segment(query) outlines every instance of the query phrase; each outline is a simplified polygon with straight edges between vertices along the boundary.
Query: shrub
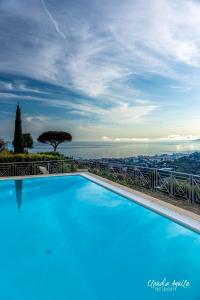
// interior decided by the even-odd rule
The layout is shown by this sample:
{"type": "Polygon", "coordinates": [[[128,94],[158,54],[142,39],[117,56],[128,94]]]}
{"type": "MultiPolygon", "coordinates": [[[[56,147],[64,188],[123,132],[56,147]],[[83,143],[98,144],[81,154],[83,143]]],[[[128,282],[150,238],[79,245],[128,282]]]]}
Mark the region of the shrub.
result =
{"type": "Polygon", "coordinates": [[[64,155],[59,153],[59,152],[50,151],[48,152],[39,152],[36,154],[45,155],[50,155],[56,157],[60,157],[60,161],[61,160],[65,159],[65,156],[64,155]]]}
{"type": "Polygon", "coordinates": [[[66,163],[62,166],[61,167],[62,170],[59,171],[62,173],[67,173],[76,172],[77,170],[77,166],[73,164],[70,164],[66,163]]]}
{"type": "Polygon", "coordinates": [[[63,158],[63,156],[57,155],[47,154],[35,153],[27,153],[13,154],[12,152],[5,150],[0,153],[0,163],[19,162],[39,161],[62,160],[63,158]]]}

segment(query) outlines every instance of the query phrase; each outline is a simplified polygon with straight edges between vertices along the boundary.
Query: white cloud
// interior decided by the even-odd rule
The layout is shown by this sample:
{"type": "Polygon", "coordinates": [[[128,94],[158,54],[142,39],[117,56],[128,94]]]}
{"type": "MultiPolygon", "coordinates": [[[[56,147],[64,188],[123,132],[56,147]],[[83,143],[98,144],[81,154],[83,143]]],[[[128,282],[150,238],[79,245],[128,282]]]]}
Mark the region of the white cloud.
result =
{"type": "Polygon", "coordinates": [[[76,54],[72,55],[69,62],[66,67],[67,71],[71,77],[72,80],[75,87],[90,96],[95,97],[104,94],[110,86],[112,82],[123,77],[124,75],[124,69],[122,65],[118,64],[113,64],[104,53],[109,46],[109,42],[105,41],[102,39],[91,38],[91,36],[88,32],[88,35],[81,44],[79,49],[76,52],[76,54]]]}
{"type": "Polygon", "coordinates": [[[120,125],[124,126],[139,123],[144,121],[144,118],[154,112],[159,107],[150,103],[148,104],[132,105],[132,106],[127,103],[119,102],[113,107],[105,108],[100,107],[94,104],[86,103],[71,103],[59,100],[56,100],[50,103],[54,106],[69,108],[72,110],[71,113],[82,116],[88,116],[88,122],[90,122],[91,118],[97,118],[97,121],[100,121],[101,124],[120,125]]]}
{"type": "Polygon", "coordinates": [[[46,2],[45,4],[45,0],[41,0],[41,2],[45,12],[49,18],[50,20],[53,24],[57,33],[63,38],[65,39],[66,37],[64,33],[60,30],[59,25],[58,23],[52,15],[47,7],[46,2]]]}
{"type": "Polygon", "coordinates": [[[103,141],[107,141],[124,142],[158,142],[173,141],[177,142],[182,141],[193,141],[199,139],[199,137],[190,135],[189,136],[175,135],[170,135],[166,137],[156,138],[144,138],[126,137],[117,137],[113,138],[108,136],[103,136],[102,139],[103,141]]]}
{"type": "Polygon", "coordinates": [[[151,140],[148,138],[128,138],[120,137],[112,138],[107,136],[103,136],[102,139],[102,141],[108,141],[123,142],[148,142],[151,140]]]}
{"type": "Polygon", "coordinates": [[[176,134],[178,135],[169,135],[166,137],[160,138],[160,140],[165,141],[190,141],[199,139],[199,137],[197,136],[189,135],[185,136],[181,135],[176,134]]]}
{"type": "Polygon", "coordinates": [[[71,76],[74,86],[91,96],[98,96],[109,90],[116,81],[123,85],[123,91],[127,90],[126,81],[130,76],[135,77],[139,74],[152,73],[177,79],[182,81],[187,75],[178,72],[175,67],[177,63],[185,65],[199,67],[200,63],[200,21],[199,17],[200,9],[200,5],[195,1],[182,1],[181,6],[179,1],[160,0],[162,1],[152,0],[154,1],[139,1],[135,3],[131,1],[126,1],[114,7],[110,4],[105,12],[106,18],[101,21],[101,29],[88,27],[86,32],[84,28],[84,39],[78,42],[78,48],[75,55],[72,55],[67,70],[71,76]],[[102,38],[102,32],[106,32],[104,38],[102,38]]]}
{"type": "Polygon", "coordinates": [[[2,89],[6,91],[11,91],[13,88],[13,84],[10,82],[0,81],[0,89],[2,89]]]}
{"type": "Polygon", "coordinates": [[[34,123],[39,121],[40,122],[45,123],[50,121],[50,118],[44,115],[27,115],[26,114],[25,119],[28,123],[34,123]]]}
{"type": "MultiPolygon", "coordinates": [[[[11,100],[16,101],[16,99],[22,99],[27,101],[31,101],[40,103],[49,107],[54,107],[59,108],[66,111],[67,114],[74,115],[87,118],[88,124],[94,124],[94,118],[101,124],[107,124],[112,126],[119,125],[123,127],[129,125],[141,123],[145,122],[145,118],[153,113],[160,107],[147,100],[143,99],[134,99],[128,102],[122,101],[124,98],[120,98],[116,101],[111,101],[106,104],[104,103],[98,103],[96,102],[92,103],[87,101],[75,102],[73,100],[57,99],[52,99],[42,98],[38,96],[24,95],[17,95],[13,93],[0,93],[0,99],[7,99],[11,100]]],[[[28,91],[41,92],[38,90],[30,89],[23,85],[17,88],[24,91],[28,91]]],[[[34,118],[39,120],[39,116],[35,117],[31,116],[26,116],[28,122],[31,122],[34,118]]]]}
{"type": "Polygon", "coordinates": [[[180,1],[160,0],[161,1],[154,0],[150,2],[142,0],[135,3],[127,2],[117,11],[121,18],[114,18],[114,22],[111,22],[111,29],[121,46],[132,52],[134,60],[134,50],[136,50],[136,58],[141,56],[142,64],[144,61],[148,68],[152,68],[152,71],[159,72],[158,68],[160,64],[161,67],[172,66],[173,60],[191,65],[199,65],[200,59],[199,46],[200,48],[199,32],[200,18],[199,20],[200,4],[196,1],[182,1],[180,6],[180,1]],[[151,65],[151,59],[153,58],[157,59],[158,65],[155,60],[153,65],[151,65]]]}
{"type": "Polygon", "coordinates": [[[21,82],[17,83],[15,81],[15,84],[13,88],[12,89],[16,91],[25,92],[30,92],[35,93],[46,94],[48,93],[42,90],[43,89],[31,88],[29,87],[24,83],[20,81],[21,82]]]}
{"type": "Polygon", "coordinates": [[[193,88],[190,86],[170,86],[170,88],[181,92],[188,92],[193,88]]]}
{"type": "Polygon", "coordinates": [[[115,107],[108,110],[105,109],[104,113],[102,116],[102,121],[106,123],[117,125],[125,125],[139,123],[143,121],[145,116],[147,116],[158,108],[157,106],[153,105],[143,105],[131,106],[126,103],[122,103],[119,105],[115,106],[115,107]]]}

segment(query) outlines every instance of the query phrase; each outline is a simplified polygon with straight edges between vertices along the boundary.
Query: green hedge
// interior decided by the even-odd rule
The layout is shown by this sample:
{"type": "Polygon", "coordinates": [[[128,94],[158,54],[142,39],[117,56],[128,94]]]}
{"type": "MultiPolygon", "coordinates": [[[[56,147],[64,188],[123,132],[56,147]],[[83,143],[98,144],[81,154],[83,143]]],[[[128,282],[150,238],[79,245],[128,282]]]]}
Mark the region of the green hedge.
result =
{"type": "Polygon", "coordinates": [[[52,154],[51,152],[47,153],[31,153],[15,154],[11,153],[13,152],[6,151],[2,151],[0,154],[0,163],[19,162],[39,161],[43,161],[58,160],[62,160],[64,157],[58,153],[54,154],[56,153],[52,154]]]}
{"type": "Polygon", "coordinates": [[[64,155],[59,153],[59,152],[50,151],[48,152],[37,152],[37,154],[44,155],[50,155],[56,157],[60,157],[60,159],[64,159],[65,158],[64,155]]]}

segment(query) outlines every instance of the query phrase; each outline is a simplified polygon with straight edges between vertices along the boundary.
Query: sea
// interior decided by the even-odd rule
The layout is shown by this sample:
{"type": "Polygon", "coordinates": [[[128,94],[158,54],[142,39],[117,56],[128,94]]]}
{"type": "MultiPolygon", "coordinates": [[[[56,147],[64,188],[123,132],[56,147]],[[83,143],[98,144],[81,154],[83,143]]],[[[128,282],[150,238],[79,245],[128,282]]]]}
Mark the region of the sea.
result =
{"type": "MultiPolygon", "coordinates": [[[[200,140],[194,141],[189,141],[151,142],[126,142],[94,141],[73,141],[69,143],[65,143],[60,145],[57,150],[61,153],[68,157],[80,158],[84,159],[107,158],[119,158],[132,157],[142,155],[148,155],[150,156],[163,154],[184,153],[190,153],[200,151],[200,140]]],[[[34,148],[29,152],[40,152],[51,151],[52,147],[42,143],[34,142],[34,148]]]]}

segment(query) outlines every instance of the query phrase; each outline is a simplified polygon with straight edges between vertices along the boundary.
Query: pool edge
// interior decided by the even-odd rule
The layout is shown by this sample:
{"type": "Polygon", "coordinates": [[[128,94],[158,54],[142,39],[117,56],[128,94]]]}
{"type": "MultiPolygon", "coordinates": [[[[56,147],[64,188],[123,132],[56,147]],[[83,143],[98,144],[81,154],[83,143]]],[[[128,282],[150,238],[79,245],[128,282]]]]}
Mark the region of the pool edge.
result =
{"type": "Polygon", "coordinates": [[[111,181],[95,175],[90,173],[80,173],[78,174],[90,180],[95,183],[100,185],[132,201],[165,217],[187,228],[200,234],[200,216],[194,213],[181,208],[169,203],[145,194],[115,183],[111,181]]]}

